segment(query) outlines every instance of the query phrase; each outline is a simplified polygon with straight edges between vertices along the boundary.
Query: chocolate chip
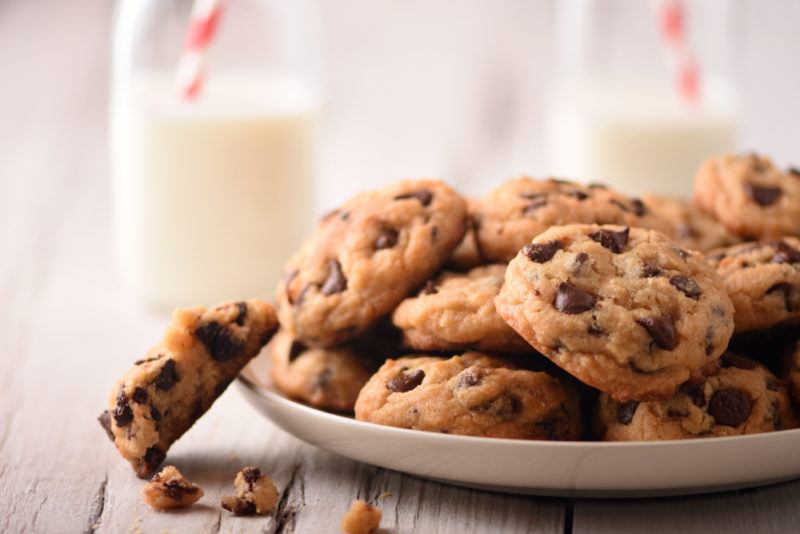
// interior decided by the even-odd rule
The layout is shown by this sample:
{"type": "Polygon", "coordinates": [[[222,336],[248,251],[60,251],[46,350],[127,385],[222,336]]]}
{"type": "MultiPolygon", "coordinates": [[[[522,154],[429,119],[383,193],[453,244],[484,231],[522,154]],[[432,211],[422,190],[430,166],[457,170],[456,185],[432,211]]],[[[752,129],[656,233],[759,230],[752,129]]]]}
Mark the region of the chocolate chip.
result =
{"type": "Polygon", "coordinates": [[[694,279],[685,276],[677,275],[670,279],[669,283],[687,296],[692,299],[697,300],[702,293],[699,286],[694,279]]]}
{"type": "Polygon", "coordinates": [[[757,363],[747,358],[728,353],[722,355],[721,362],[724,368],[736,368],[748,370],[752,370],[757,368],[757,363]]]}
{"type": "Polygon", "coordinates": [[[99,423],[104,430],[111,441],[114,442],[115,438],[111,426],[111,415],[108,410],[104,410],[97,418],[99,423]]]}
{"type": "Polygon", "coordinates": [[[534,214],[539,209],[547,205],[548,201],[549,200],[545,197],[541,198],[538,198],[532,201],[523,208],[523,215],[526,216],[534,214]]]}
{"type": "Polygon", "coordinates": [[[766,378],[766,388],[771,391],[779,391],[781,387],[781,382],[771,377],[767,377],[769,378],[766,378]]]}
{"type": "Polygon", "coordinates": [[[472,368],[468,368],[460,373],[456,382],[456,389],[464,389],[468,388],[473,387],[481,383],[482,377],[476,369],[472,368]]]}
{"type": "Polygon", "coordinates": [[[407,392],[413,390],[421,384],[425,376],[424,370],[419,369],[414,370],[403,370],[396,376],[387,382],[387,389],[393,392],[407,392]]]}
{"type": "Polygon", "coordinates": [[[176,369],[175,363],[173,359],[168,359],[162,367],[159,373],[154,380],[153,384],[156,389],[160,391],[166,391],[172,388],[179,379],[176,369]]]}
{"type": "Polygon", "coordinates": [[[429,206],[433,198],[433,194],[430,190],[426,189],[420,189],[422,190],[413,191],[409,193],[399,195],[393,198],[397,200],[416,199],[425,207],[429,206]]]}
{"type": "Polygon", "coordinates": [[[249,486],[252,491],[252,486],[262,475],[260,469],[256,467],[246,467],[242,469],[242,473],[243,477],[249,486]]]}
{"type": "Polygon", "coordinates": [[[136,387],[133,392],[131,396],[132,401],[138,404],[142,404],[146,403],[148,399],[148,395],[146,390],[140,387],[136,387]]]}
{"type": "Polygon", "coordinates": [[[288,361],[291,363],[309,348],[306,345],[298,341],[293,340],[291,344],[288,357],[288,361]]]}
{"type": "Polygon", "coordinates": [[[752,200],[761,206],[764,207],[771,205],[776,202],[783,192],[780,187],[774,187],[758,185],[749,182],[745,184],[745,191],[752,200]]]}
{"type": "Polygon", "coordinates": [[[237,497],[232,496],[222,497],[221,504],[222,508],[227,510],[238,516],[252,515],[256,513],[256,507],[254,502],[237,497]]]}
{"type": "Polygon", "coordinates": [[[198,492],[199,488],[187,485],[184,483],[176,480],[172,480],[163,485],[166,495],[171,499],[178,501],[182,500],[187,494],[194,494],[198,492]]]}
{"type": "Polygon", "coordinates": [[[247,316],[248,310],[246,302],[237,302],[236,305],[238,309],[238,314],[234,322],[239,326],[244,326],[247,316]]]}
{"type": "Polygon", "coordinates": [[[331,369],[326,367],[319,372],[314,378],[312,382],[311,387],[313,391],[323,391],[327,389],[329,385],[333,372],[331,369]]]}
{"type": "Polygon", "coordinates": [[[124,392],[124,387],[121,386],[117,395],[115,408],[113,414],[113,419],[118,427],[123,427],[129,425],[133,418],[133,413],[124,392]]]}
{"type": "Polygon", "coordinates": [[[156,406],[151,404],[150,407],[150,412],[151,418],[155,421],[160,421],[162,417],[161,413],[157,408],[156,406]]]}
{"type": "Polygon", "coordinates": [[[525,245],[522,249],[522,253],[535,263],[544,263],[550,260],[555,254],[559,250],[563,248],[562,242],[555,240],[543,243],[534,243],[525,245]]]}
{"type": "Polygon", "coordinates": [[[143,464],[136,473],[140,476],[145,476],[156,469],[163,461],[167,454],[157,446],[151,446],[146,451],[143,460],[143,464]]]}
{"type": "Polygon", "coordinates": [[[566,440],[569,434],[570,425],[569,424],[569,415],[562,403],[558,409],[554,410],[543,419],[534,425],[543,429],[548,440],[559,441],[566,440]]]}
{"type": "Polygon", "coordinates": [[[786,311],[792,312],[795,311],[795,307],[790,299],[792,287],[789,283],[784,282],[775,284],[766,290],[765,295],[770,295],[774,293],[778,293],[782,294],[786,311]]]}
{"type": "Polygon", "coordinates": [[[327,296],[344,291],[347,287],[347,280],[342,271],[339,261],[331,258],[328,262],[328,275],[320,290],[322,294],[327,296]]]}
{"type": "Polygon", "coordinates": [[[788,173],[793,175],[797,177],[800,177],[800,169],[793,167],[792,167],[788,169],[788,173]]]}
{"type": "Polygon", "coordinates": [[[594,322],[593,322],[588,325],[587,329],[587,333],[592,336],[596,336],[594,337],[600,336],[604,334],[604,330],[598,325],[594,322]]]}
{"type": "Polygon", "coordinates": [[[580,201],[587,199],[589,196],[588,194],[582,191],[578,190],[573,190],[564,192],[562,193],[566,196],[568,196],[574,198],[580,201]]]}
{"type": "Polygon", "coordinates": [[[517,396],[509,392],[504,392],[501,396],[481,404],[478,409],[492,413],[502,420],[507,421],[513,419],[521,412],[522,404],[517,396]]]}
{"type": "Polygon", "coordinates": [[[617,417],[617,421],[622,424],[626,425],[630,424],[635,413],[640,403],[640,401],[632,400],[619,405],[618,410],[617,417]]]}
{"type": "Polygon", "coordinates": [[[233,359],[238,355],[242,348],[242,343],[233,338],[230,330],[216,321],[210,321],[196,328],[195,335],[202,344],[213,359],[220,362],[224,362],[233,359]]]}
{"type": "Polygon", "coordinates": [[[735,427],[746,421],[750,415],[752,407],[750,399],[742,390],[734,388],[726,388],[715,391],[710,400],[708,410],[709,414],[713,416],[717,424],[735,427]]]}
{"type": "Polygon", "coordinates": [[[631,198],[631,202],[634,214],[638,216],[642,216],[647,212],[646,207],[644,203],[641,199],[635,198],[631,198]]]}
{"type": "Polygon", "coordinates": [[[432,280],[428,280],[425,285],[421,291],[421,294],[426,295],[438,294],[438,290],[434,281],[432,280]]]}
{"type": "Polygon", "coordinates": [[[602,229],[591,233],[589,236],[592,240],[598,242],[605,248],[615,253],[622,253],[628,242],[630,229],[626,227],[621,231],[614,231],[606,229],[602,229]]]}
{"type": "Polygon", "coordinates": [[[597,304],[598,297],[579,288],[567,282],[561,282],[558,286],[553,305],[559,312],[572,315],[582,313],[591,309],[597,304]]]}
{"type": "Polygon", "coordinates": [[[672,318],[668,316],[648,316],[636,320],[637,324],[643,327],[650,335],[656,345],[665,350],[674,350],[678,344],[678,339],[674,327],[674,323],[672,318]]]}
{"type": "Polygon", "coordinates": [[[771,259],[771,263],[800,263],[800,251],[794,248],[783,241],[779,241],[773,244],[774,248],[777,250],[771,259]]]}
{"type": "Polygon", "coordinates": [[[684,383],[680,388],[679,391],[689,397],[696,406],[703,407],[706,405],[706,400],[704,390],[705,380],[695,380],[684,383]]]}
{"type": "Polygon", "coordinates": [[[649,278],[661,276],[664,272],[662,269],[656,266],[645,264],[642,268],[642,276],[645,278],[649,278]]]}
{"type": "Polygon", "coordinates": [[[374,246],[376,250],[378,250],[395,247],[398,239],[398,232],[391,228],[383,228],[378,236],[375,241],[374,246]]]}

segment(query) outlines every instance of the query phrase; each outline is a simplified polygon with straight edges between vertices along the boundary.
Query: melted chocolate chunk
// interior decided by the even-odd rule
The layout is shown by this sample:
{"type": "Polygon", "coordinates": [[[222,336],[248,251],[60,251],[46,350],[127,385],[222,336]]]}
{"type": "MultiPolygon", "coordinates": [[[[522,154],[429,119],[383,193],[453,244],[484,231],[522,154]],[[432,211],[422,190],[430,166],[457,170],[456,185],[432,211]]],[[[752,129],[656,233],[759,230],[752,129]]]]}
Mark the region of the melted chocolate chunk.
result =
{"type": "Polygon", "coordinates": [[[708,410],[709,414],[713,416],[717,424],[735,427],[745,422],[750,415],[752,409],[752,405],[750,400],[746,393],[739,389],[733,388],[726,388],[715,391],[710,400],[708,410]]]}
{"type": "Polygon", "coordinates": [[[456,389],[463,389],[473,387],[481,383],[482,377],[478,371],[474,368],[470,367],[471,368],[466,369],[460,373],[456,382],[456,389]]]}
{"type": "Polygon", "coordinates": [[[646,330],[658,347],[667,350],[674,350],[678,344],[678,339],[674,327],[674,323],[672,318],[668,316],[648,316],[635,321],[646,330]]]}
{"type": "Polygon", "coordinates": [[[579,288],[567,282],[561,282],[558,286],[553,305],[559,312],[572,315],[582,313],[591,309],[597,304],[598,297],[579,288]]]}
{"type": "Polygon", "coordinates": [[[347,280],[341,268],[340,262],[334,259],[330,259],[328,262],[328,275],[320,290],[322,294],[327,296],[344,291],[347,287],[347,280]]]}
{"type": "Polygon", "coordinates": [[[133,392],[131,396],[132,401],[138,404],[142,404],[146,403],[148,399],[148,395],[146,390],[140,387],[136,387],[133,392]]]}
{"type": "Polygon", "coordinates": [[[260,469],[256,467],[246,467],[242,469],[242,475],[252,491],[252,486],[262,475],[260,469]]]}
{"type": "Polygon", "coordinates": [[[421,291],[421,295],[428,295],[437,294],[438,290],[434,281],[432,280],[428,280],[425,285],[421,291]]]}
{"type": "Polygon", "coordinates": [[[157,446],[151,446],[146,450],[144,458],[141,460],[143,461],[136,473],[141,477],[146,476],[157,468],[162,463],[166,456],[166,453],[157,446]]]}
{"type": "Polygon", "coordinates": [[[116,400],[116,405],[113,414],[113,419],[118,427],[124,427],[130,424],[133,418],[133,413],[124,392],[124,387],[120,387],[116,400]]]}
{"type": "Polygon", "coordinates": [[[630,424],[635,413],[640,403],[640,401],[632,400],[619,405],[617,415],[617,421],[622,424],[626,425],[630,424]]]}
{"type": "Polygon", "coordinates": [[[555,254],[559,250],[563,248],[562,242],[555,240],[547,242],[539,244],[535,243],[525,245],[522,249],[522,253],[535,263],[544,263],[550,260],[555,254]]]}
{"type": "Polygon", "coordinates": [[[704,389],[705,380],[694,380],[685,383],[680,387],[679,391],[689,397],[695,405],[702,408],[706,405],[706,401],[704,389]]]}
{"type": "Polygon", "coordinates": [[[421,190],[414,191],[394,197],[394,200],[398,200],[415,199],[421,203],[425,208],[431,204],[433,198],[433,194],[430,190],[426,189],[419,189],[421,190]]]}
{"type": "Polygon", "coordinates": [[[154,379],[153,384],[157,391],[166,391],[172,388],[179,379],[176,369],[175,363],[173,359],[168,359],[162,367],[155,379],[154,379]]]}
{"type": "Polygon", "coordinates": [[[645,264],[642,268],[642,276],[645,278],[649,278],[661,276],[664,272],[662,269],[656,266],[645,264]]]}
{"type": "Polygon", "coordinates": [[[379,250],[393,247],[397,244],[398,238],[398,233],[395,229],[389,228],[383,228],[374,243],[375,250],[379,250]]]}
{"type": "Polygon", "coordinates": [[[683,293],[689,298],[697,300],[702,293],[701,289],[694,279],[685,276],[677,275],[671,278],[669,283],[683,293]]]}
{"type": "Polygon", "coordinates": [[[246,302],[241,301],[236,303],[238,310],[238,314],[234,322],[239,326],[244,326],[247,316],[248,310],[246,302]]]}
{"type": "Polygon", "coordinates": [[[231,497],[221,499],[221,506],[235,515],[240,516],[252,515],[256,513],[256,506],[254,502],[237,497],[231,497]]]}
{"type": "Polygon", "coordinates": [[[101,426],[105,431],[109,439],[114,442],[115,438],[111,426],[111,415],[108,410],[104,410],[98,417],[98,421],[101,426]]]}
{"type": "Polygon", "coordinates": [[[421,384],[425,376],[424,370],[419,369],[414,370],[403,370],[396,376],[387,382],[387,389],[393,392],[399,392],[401,393],[413,390],[421,384]]]}
{"type": "Polygon", "coordinates": [[[566,191],[562,193],[566,196],[568,196],[574,198],[580,201],[587,199],[589,196],[588,194],[582,191],[578,190],[573,190],[569,191],[566,191]]]}
{"type": "Polygon", "coordinates": [[[800,251],[794,248],[783,241],[779,241],[773,244],[776,251],[771,260],[771,263],[800,263],[800,251]]]}
{"type": "Polygon", "coordinates": [[[512,393],[506,392],[496,398],[482,404],[478,407],[480,410],[489,412],[495,415],[505,422],[515,418],[521,412],[522,404],[519,398],[512,393]]]}
{"type": "Polygon", "coordinates": [[[753,201],[763,207],[769,206],[775,203],[783,193],[782,189],[779,187],[763,186],[748,182],[744,187],[747,194],[753,201]]]}
{"type": "Polygon", "coordinates": [[[202,344],[213,359],[220,362],[228,361],[236,357],[242,349],[242,343],[233,338],[230,330],[216,321],[210,321],[196,328],[195,335],[202,344]]]}
{"type": "Polygon", "coordinates": [[[288,357],[288,361],[291,363],[309,348],[306,345],[298,341],[293,340],[291,344],[288,357]]]}
{"type": "Polygon", "coordinates": [[[757,368],[757,363],[747,358],[728,353],[727,353],[722,356],[721,361],[723,367],[728,368],[736,368],[748,370],[752,370],[757,368]]]}
{"type": "Polygon", "coordinates": [[[589,235],[592,240],[598,242],[605,248],[615,253],[622,253],[628,242],[630,229],[626,227],[621,231],[615,231],[606,229],[602,229],[594,232],[589,235]]]}
{"type": "Polygon", "coordinates": [[[190,486],[183,482],[175,480],[172,480],[163,485],[165,494],[171,499],[178,501],[182,500],[186,495],[195,494],[199,491],[199,488],[190,486]]]}
{"type": "Polygon", "coordinates": [[[633,211],[635,215],[640,216],[645,215],[646,211],[646,207],[644,203],[641,199],[637,198],[632,198],[631,201],[633,211]]]}
{"type": "Polygon", "coordinates": [[[539,209],[547,205],[548,201],[549,200],[545,197],[539,198],[533,200],[523,208],[523,215],[526,216],[534,214],[539,209]]]}
{"type": "Polygon", "coordinates": [[[157,408],[156,406],[151,404],[150,407],[150,412],[151,418],[155,421],[160,421],[162,417],[161,413],[157,408]]]}

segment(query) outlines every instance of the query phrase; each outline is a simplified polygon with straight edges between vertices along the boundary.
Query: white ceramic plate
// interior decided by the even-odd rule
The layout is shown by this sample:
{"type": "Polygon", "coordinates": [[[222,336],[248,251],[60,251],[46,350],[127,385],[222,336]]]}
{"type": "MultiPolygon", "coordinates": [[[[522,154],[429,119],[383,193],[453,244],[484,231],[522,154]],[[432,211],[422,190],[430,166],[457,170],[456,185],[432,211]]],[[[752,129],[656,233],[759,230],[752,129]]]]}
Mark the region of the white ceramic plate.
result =
{"type": "Polygon", "coordinates": [[[287,432],[308,443],[352,459],[422,477],[459,485],[516,493],[562,496],[602,497],[659,496],[710,492],[763,485],[800,477],[800,429],[747,436],[673,441],[620,443],[531,441],[461,436],[410,430],[372,424],[325,412],[285,398],[274,390],[268,381],[268,360],[262,355],[254,360],[239,376],[239,389],[257,410],[287,432]]]}

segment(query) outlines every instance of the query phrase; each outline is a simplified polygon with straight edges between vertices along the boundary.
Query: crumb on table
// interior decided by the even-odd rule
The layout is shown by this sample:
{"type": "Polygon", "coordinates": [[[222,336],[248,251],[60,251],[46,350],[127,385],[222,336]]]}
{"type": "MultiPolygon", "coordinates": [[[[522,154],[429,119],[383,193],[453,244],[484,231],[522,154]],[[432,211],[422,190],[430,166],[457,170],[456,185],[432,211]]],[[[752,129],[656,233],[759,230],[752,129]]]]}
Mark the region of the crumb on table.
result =
{"type": "Polygon", "coordinates": [[[236,495],[223,496],[221,500],[221,506],[236,515],[250,515],[254,514],[265,515],[273,511],[279,499],[279,494],[270,477],[261,474],[260,468],[254,467],[244,467],[236,476],[234,483],[236,495]]]}
{"type": "Polygon", "coordinates": [[[151,480],[142,488],[141,493],[145,502],[156,510],[162,511],[189,506],[199,500],[204,494],[202,489],[185,478],[176,467],[170,465],[165,467],[153,476],[151,480]]]}
{"type": "Polygon", "coordinates": [[[341,520],[341,530],[347,534],[369,534],[375,532],[379,526],[382,516],[381,510],[376,507],[369,504],[363,500],[358,499],[352,502],[351,507],[341,520]]]}

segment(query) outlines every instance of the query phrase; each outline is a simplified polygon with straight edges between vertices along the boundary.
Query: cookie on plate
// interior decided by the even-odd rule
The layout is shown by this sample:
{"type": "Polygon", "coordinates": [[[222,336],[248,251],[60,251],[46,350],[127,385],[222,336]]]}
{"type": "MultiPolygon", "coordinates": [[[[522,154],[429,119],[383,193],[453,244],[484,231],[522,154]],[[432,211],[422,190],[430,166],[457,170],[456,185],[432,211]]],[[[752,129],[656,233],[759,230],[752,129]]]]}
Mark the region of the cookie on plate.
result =
{"type": "Polygon", "coordinates": [[[800,170],[794,169],[783,172],[775,167],[768,157],[756,154],[736,155],[729,154],[710,158],[702,164],[695,178],[694,202],[733,232],[749,239],[773,239],[788,235],[800,235],[800,170]]]}
{"type": "Polygon", "coordinates": [[[505,265],[496,264],[475,268],[464,274],[446,272],[427,284],[417,296],[408,298],[401,302],[393,314],[394,324],[403,331],[405,344],[415,350],[456,352],[470,350],[505,353],[532,353],[532,347],[504,322],[496,312],[494,301],[504,281],[505,265]]]}
{"type": "Polygon", "coordinates": [[[782,363],[782,376],[786,380],[789,393],[792,400],[796,405],[800,405],[800,340],[798,340],[795,345],[785,351],[784,357],[782,363]]]}
{"type": "Polygon", "coordinates": [[[437,272],[464,236],[466,221],[466,203],[460,196],[443,182],[427,180],[405,180],[377,191],[361,193],[322,219],[314,233],[286,265],[284,278],[276,291],[281,323],[295,338],[310,346],[331,347],[355,337],[393,309],[403,299],[437,272]]]}
{"type": "Polygon", "coordinates": [[[599,184],[589,186],[557,179],[540,180],[527,177],[521,177],[506,182],[475,203],[473,218],[475,223],[477,244],[481,254],[487,261],[504,262],[511,260],[524,245],[551,226],[578,223],[616,224],[654,228],[666,233],[673,231],[670,223],[651,212],[641,200],[627,197],[599,184]]]}
{"type": "Polygon", "coordinates": [[[699,252],[687,251],[661,233],[652,230],[604,225],[569,225],[550,229],[525,246],[507,268],[505,282],[495,302],[499,314],[532,345],[558,365],[584,382],[621,400],[662,398],[672,396],[682,382],[705,372],[720,356],[727,346],[733,330],[733,307],[721,280],[699,252]]]}
{"type": "Polygon", "coordinates": [[[278,322],[272,307],[269,303],[253,299],[245,302],[228,302],[207,310],[201,307],[175,310],[171,323],[161,343],[149,351],[145,359],[137,361],[115,386],[110,396],[108,410],[102,413],[99,420],[123,457],[130,462],[137,475],[144,478],[150,476],[165,458],[169,447],[203,415],[247,363],[258,354],[277,329],[278,322]]]}
{"type": "Polygon", "coordinates": [[[717,248],[729,246],[741,242],[741,238],[732,233],[712,217],[699,209],[689,200],[673,197],[657,195],[643,195],[643,202],[655,213],[671,223],[674,227],[673,236],[679,243],[688,248],[704,252],[717,248]]]}
{"type": "Polygon", "coordinates": [[[271,376],[277,388],[287,396],[300,400],[318,408],[342,412],[352,412],[360,390],[379,366],[379,357],[387,355],[378,353],[371,354],[352,343],[331,348],[310,348],[293,339],[288,332],[281,329],[268,346],[272,361],[271,376]]]}
{"type": "Polygon", "coordinates": [[[407,357],[388,360],[363,388],[356,403],[355,412],[357,419],[396,427],[465,435],[524,439],[575,440],[581,435],[579,401],[575,391],[548,374],[514,368],[504,360],[477,352],[469,352],[448,359],[426,356],[407,357]]]}
{"type": "Polygon", "coordinates": [[[735,307],[735,325],[736,333],[764,330],[780,325],[800,324],[800,239],[792,237],[785,237],[776,241],[750,242],[712,251],[707,256],[709,262],[716,268],[735,307]]]}
{"type": "Polygon", "coordinates": [[[632,401],[620,403],[604,393],[600,398],[597,419],[603,439],[611,441],[662,440],[752,434],[794,428],[797,424],[784,384],[763,366],[750,359],[726,354],[722,359],[722,369],[704,379],[684,384],[679,392],[670,399],[644,402],[632,401]]]}

